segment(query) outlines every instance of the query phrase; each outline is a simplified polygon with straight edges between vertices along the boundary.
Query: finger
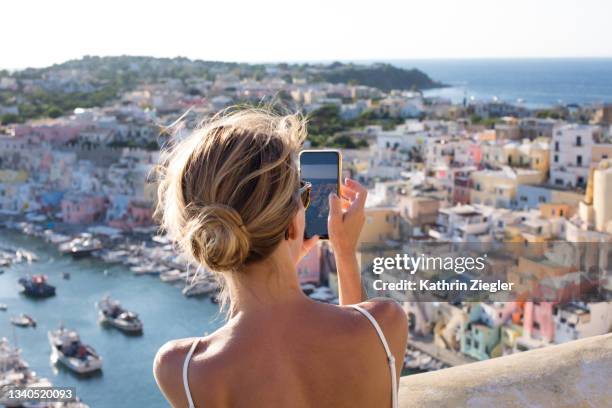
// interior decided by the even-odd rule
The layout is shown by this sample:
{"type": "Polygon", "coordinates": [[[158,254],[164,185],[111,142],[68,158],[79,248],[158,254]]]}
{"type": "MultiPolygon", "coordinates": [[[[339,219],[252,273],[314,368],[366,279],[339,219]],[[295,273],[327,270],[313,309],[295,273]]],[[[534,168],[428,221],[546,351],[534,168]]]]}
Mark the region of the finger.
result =
{"type": "Polygon", "coordinates": [[[358,182],[352,179],[346,177],[345,181],[345,185],[349,188],[353,189],[355,191],[359,192],[363,192],[363,191],[367,192],[367,189],[362,185],[358,182]]]}
{"type": "Polygon", "coordinates": [[[358,192],[345,186],[342,190],[342,194],[343,198],[344,198],[351,201],[355,200],[358,192]]]}
{"type": "Polygon", "coordinates": [[[341,217],[342,215],[342,203],[340,198],[334,193],[330,193],[329,198],[329,206],[330,212],[329,210],[330,217],[341,217]]]}
{"type": "Polygon", "coordinates": [[[362,211],[364,210],[367,196],[367,190],[363,191],[361,191],[357,193],[356,199],[351,203],[351,209],[359,210],[362,211]]]}

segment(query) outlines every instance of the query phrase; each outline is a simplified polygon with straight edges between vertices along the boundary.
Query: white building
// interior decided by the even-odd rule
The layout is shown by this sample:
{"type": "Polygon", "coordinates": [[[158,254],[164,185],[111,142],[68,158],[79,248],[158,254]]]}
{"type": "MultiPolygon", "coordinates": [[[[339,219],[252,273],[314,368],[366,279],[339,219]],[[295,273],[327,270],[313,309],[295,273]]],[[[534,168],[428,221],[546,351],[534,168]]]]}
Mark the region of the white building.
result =
{"type": "Polygon", "coordinates": [[[555,342],[560,343],[608,333],[612,328],[612,301],[601,301],[597,302],[579,302],[560,305],[553,311],[555,326],[555,342]]]}
{"type": "Polygon", "coordinates": [[[574,187],[585,187],[588,179],[589,170],[593,145],[600,141],[602,134],[601,129],[597,126],[573,124],[567,124],[554,128],[550,153],[550,179],[551,183],[559,186],[574,187]]]}

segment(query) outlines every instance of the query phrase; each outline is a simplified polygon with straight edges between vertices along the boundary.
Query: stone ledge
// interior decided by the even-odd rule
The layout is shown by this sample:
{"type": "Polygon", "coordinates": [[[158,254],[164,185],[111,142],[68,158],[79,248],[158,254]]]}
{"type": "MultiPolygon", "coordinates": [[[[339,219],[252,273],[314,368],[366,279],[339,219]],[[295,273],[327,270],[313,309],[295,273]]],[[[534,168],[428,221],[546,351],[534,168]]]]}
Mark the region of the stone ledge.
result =
{"type": "Polygon", "coordinates": [[[419,407],[493,407],[497,408],[512,407],[598,407],[611,406],[612,396],[612,334],[607,334],[475,363],[432,372],[403,377],[400,381],[399,402],[400,408],[419,407]]]}

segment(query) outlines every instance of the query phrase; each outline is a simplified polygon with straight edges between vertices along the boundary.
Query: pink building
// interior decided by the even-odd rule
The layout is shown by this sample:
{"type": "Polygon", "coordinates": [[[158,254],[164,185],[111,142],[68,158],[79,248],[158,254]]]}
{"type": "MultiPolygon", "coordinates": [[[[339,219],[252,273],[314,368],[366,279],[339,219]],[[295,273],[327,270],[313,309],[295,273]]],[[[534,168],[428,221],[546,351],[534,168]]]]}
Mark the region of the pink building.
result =
{"type": "Polygon", "coordinates": [[[67,125],[59,123],[55,124],[33,125],[14,125],[14,134],[16,138],[20,138],[35,139],[52,143],[62,144],[76,138],[83,129],[83,126],[71,125],[67,125]]]}
{"type": "Polygon", "coordinates": [[[553,342],[555,331],[555,322],[553,316],[553,309],[556,302],[526,302],[524,306],[523,325],[524,336],[549,342],[553,342]]]}
{"type": "Polygon", "coordinates": [[[317,283],[320,281],[321,263],[321,252],[320,245],[316,245],[300,262],[297,267],[298,272],[298,276],[300,283],[317,283]]]}
{"type": "Polygon", "coordinates": [[[478,166],[480,163],[482,158],[482,154],[481,145],[479,144],[474,143],[469,145],[468,150],[473,165],[478,166]]]}
{"type": "Polygon", "coordinates": [[[143,201],[136,200],[132,200],[128,203],[127,210],[119,218],[115,218],[108,222],[109,226],[126,231],[128,231],[135,227],[147,226],[152,224],[153,218],[153,209],[151,205],[143,201]]]}
{"type": "Polygon", "coordinates": [[[94,222],[104,215],[106,208],[106,199],[102,196],[80,196],[73,195],[64,198],[61,202],[61,217],[64,222],[74,224],[85,224],[94,222]]]}

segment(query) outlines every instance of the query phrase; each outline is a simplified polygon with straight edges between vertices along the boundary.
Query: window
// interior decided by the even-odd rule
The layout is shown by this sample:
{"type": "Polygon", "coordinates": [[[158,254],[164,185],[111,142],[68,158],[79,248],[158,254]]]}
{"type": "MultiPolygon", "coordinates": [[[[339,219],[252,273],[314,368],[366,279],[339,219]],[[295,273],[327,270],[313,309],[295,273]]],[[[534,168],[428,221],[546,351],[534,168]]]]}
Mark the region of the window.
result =
{"type": "Polygon", "coordinates": [[[564,216],[564,212],[563,209],[560,209],[559,211],[559,215],[562,216],[564,216]]]}
{"type": "Polygon", "coordinates": [[[540,330],[540,327],[539,322],[535,321],[533,323],[533,328],[536,330],[540,330]]]}
{"type": "Polygon", "coordinates": [[[479,343],[476,339],[474,342],[474,348],[478,349],[479,347],[479,343]]]}
{"type": "Polygon", "coordinates": [[[580,146],[582,145],[581,140],[581,136],[577,136],[576,139],[576,146],[580,146]]]}
{"type": "Polygon", "coordinates": [[[554,162],[557,163],[559,162],[559,157],[560,156],[556,155],[554,157],[554,162]]]}
{"type": "Polygon", "coordinates": [[[584,185],[584,178],[581,176],[577,178],[577,185],[581,186],[584,185]]]}
{"type": "Polygon", "coordinates": [[[559,152],[559,143],[557,140],[555,143],[555,152],[559,152]]]}
{"type": "Polygon", "coordinates": [[[576,164],[577,166],[581,166],[582,164],[582,157],[583,156],[580,155],[576,156],[576,164]]]}

